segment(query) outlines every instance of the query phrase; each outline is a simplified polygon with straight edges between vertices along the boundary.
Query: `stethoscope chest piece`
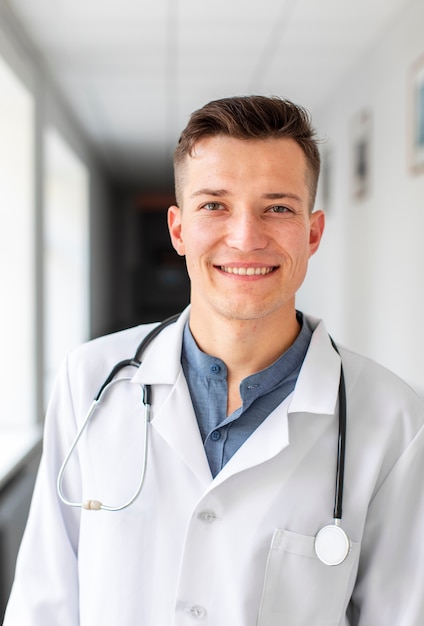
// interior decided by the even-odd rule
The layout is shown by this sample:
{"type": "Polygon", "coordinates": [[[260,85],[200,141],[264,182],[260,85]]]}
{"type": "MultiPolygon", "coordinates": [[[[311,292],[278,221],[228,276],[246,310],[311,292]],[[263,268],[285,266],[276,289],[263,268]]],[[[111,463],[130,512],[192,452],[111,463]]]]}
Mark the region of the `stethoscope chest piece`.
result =
{"type": "Polygon", "coordinates": [[[347,557],[351,548],[349,538],[343,529],[335,523],[324,527],[317,533],[315,540],[315,551],[318,558],[325,564],[331,566],[335,566],[341,564],[347,557]]]}

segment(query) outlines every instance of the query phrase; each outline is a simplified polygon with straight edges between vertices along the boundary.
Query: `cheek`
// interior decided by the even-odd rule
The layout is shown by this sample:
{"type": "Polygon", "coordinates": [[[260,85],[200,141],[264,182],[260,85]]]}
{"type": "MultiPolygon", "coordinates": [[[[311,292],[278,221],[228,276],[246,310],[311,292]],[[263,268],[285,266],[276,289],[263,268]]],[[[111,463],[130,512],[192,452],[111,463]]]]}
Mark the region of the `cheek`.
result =
{"type": "Polygon", "coordinates": [[[282,240],[282,248],[285,249],[294,262],[302,262],[308,259],[310,255],[309,233],[305,229],[301,229],[293,229],[291,233],[286,233],[282,240]]]}
{"type": "Polygon", "coordinates": [[[197,285],[198,290],[204,282],[204,277],[201,271],[200,264],[198,256],[194,255],[192,250],[186,250],[185,260],[187,273],[189,277],[191,285],[197,285]]]}
{"type": "Polygon", "coordinates": [[[200,221],[191,223],[189,226],[186,226],[181,229],[181,239],[185,248],[185,254],[194,259],[206,254],[210,250],[213,245],[214,238],[213,233],[213,229],[200,221]]]}
{"type": "Polygon", "coordinates": [[[211,265],[213,265],[214,251],[213,241],[212,241],[210,229],[190,227],[189,231],[185,231],[185,236],[182,237],[184,244],[186,265],[189,276],[191,280],[195,280],[195,276],[201,276],[200,281],[205,280],[205,273],[210,270],[211,265]]]}

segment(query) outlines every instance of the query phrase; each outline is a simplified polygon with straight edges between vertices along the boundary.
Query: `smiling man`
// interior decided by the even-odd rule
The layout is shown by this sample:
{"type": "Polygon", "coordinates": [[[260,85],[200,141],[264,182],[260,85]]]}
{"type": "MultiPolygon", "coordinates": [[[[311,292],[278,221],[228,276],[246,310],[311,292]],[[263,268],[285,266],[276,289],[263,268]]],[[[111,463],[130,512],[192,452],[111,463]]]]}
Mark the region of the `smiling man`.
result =
{"type": "Polygon", "coordinates": [[[190,327],[198,345],[205,352],[220,357],[228,367],[228,413],[242,404],[239,393],[241,381],[247,376],[271,365],[294,341],[300,330],[295,308],[295,295],[304,279],[309,258],[318,248],[324,226],[323,212],[310,213],[313,202],[308,184],[308,164],[303,151],[293,138],[242,139],[220,134],[199,139],[176,171],[181,167],[184,184],[179,195],[179,207],[169,208],[169,227],[173,244],[178,253],[186,256],[191,285],[190,327]]]}
{"type": "Polygon", "coordinates": [[[313,209],[321,160],[307,111],[287,100],[254,96],[213,101],[192,115],[175,152],[176,205],[167,212],[170,235],[177,254],[185,256],[191,283],[191,304],[173,324],[141,326],[90,342],[72,352],[60,372],[47,417],[44,452],[4,626],[189,626],[196,623],[223,626],[422,626],[424,611],[424,489],[424,405],[417,395],[392,373],[334,343],[321,321],[296,310],[296,294],[306,275],[309,260],[319,247],[324,229],[324,214],[313,209]],[[127,382],[107,384],[98,414],[92,420],[91,403],[111,370],[127,382]],[[113,366],[134,354],[138,370],[115,371],[113,366]],[[140,430],[140,395],[147,404],[146,437],[140,430]],[[149,344],[144,351],[136,348],[147,336],[149,344]]]}

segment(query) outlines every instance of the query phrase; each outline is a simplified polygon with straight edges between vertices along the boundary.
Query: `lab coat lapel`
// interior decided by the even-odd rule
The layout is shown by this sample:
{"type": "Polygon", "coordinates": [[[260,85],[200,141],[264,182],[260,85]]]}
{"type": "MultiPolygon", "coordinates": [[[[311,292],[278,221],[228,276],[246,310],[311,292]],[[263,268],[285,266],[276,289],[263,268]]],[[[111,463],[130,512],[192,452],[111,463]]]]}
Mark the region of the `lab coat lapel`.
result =
{"type": "Polygon", "coordinates": [[[298,378],[294,392],[270,414],[243,444],[217,476],[212,486],[218,485],[234,474],[264,462],[274,457],[288,447],[288,453],[286,457],[288,470],[302,458],[303,450],[307,451],[327,426],[327,420],[317,421],[323,415],[333,415],[337,408],[338,392],[340,372],[340,357],[331,345],[331,341],[323,323],[311,318],[309,320],[314,330],[310,345],[298,378]],[[289,418],[296,420],[296,414],[303,414],[316,421],[310,430],[310,437],[302,437],[302,450],[297,449],[298,459],[292,457],[290,451],[289,418]]]}
{"type": "MultiPolygon", "coordinates": [[[[187,308],[176,323],[164,329],[147,350],[140,367],[133,378],[133,383],[153,385],[152,426],[167,442],[205,486],[210,485],[212,479],[185,378],[180,364],[183,329],[189,314],[187,308]]],[[[214,480],[213,485],[221,483],[234,474],[264,462],[280,453],[289,443],[288,415],[296,413],[332,415],[336,411],[340,369],[340,358],[333,348],[323,322],[309,319],[315,330],[293,394],[271,413],[251,436],[244,443],[214,480]]]]}
{"type": "Polygon", "coordinates": [[[189,314],[188,307],[176,322],[162,331],[148,348],[142,358],[142,362],[131,382],[137,384],[148,384],[152,386],[153,402],[152,400],[151,426],[169,445],[198,478],[205,487],[211,482],[212,478],[186,381],[181,366],[181,354],[183,330],[189,314]]]}
{"type": "Polygon", "coordinates": [[[155,413],[152,426],[181,458],[201,482],[204,488],[212,481],[212,477],[191,400],[185,377],[181,371],[175,384],[163,402],[159,401],[159,408],[155,413]]]}
{"type": "Polygon", "coordinates": [[[267,417],[247,440],[242,445],[215,478],[213,485],[216,486],[224,481],[232,475],[250,468],[265,462],[278,454],[289,445],[288,417],[287,412],[289,404],[289,398],[288,398],[280,405],[267,417]]]}

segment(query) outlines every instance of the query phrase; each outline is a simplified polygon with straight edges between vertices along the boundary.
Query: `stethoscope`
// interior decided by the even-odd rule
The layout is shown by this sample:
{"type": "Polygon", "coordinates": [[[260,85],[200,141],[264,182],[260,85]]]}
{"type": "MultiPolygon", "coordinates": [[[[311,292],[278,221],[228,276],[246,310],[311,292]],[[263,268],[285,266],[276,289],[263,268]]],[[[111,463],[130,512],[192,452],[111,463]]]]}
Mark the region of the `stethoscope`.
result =
{"type": "MultiPolygon", "coordinates": [[[[163,329],[177,320],[179,313],[165,320],[146,335],[137,348],[133,358],[123,360],[115,365],[99,389],[60,468],[57,480],[57,492],[62,502],[66,505],[87,510],[102,510],[114,512],[120,511],[130,506],[138,497],[142,490],[146,473],[148,450],[148,430],[150,422],[151,400],[151,385],[143,385],[142,400],[144,406],[143,459],[140,477],[134,494],[125,502],[117,506],[107,505],[97,500],[88,500],[81,502],[73,502],[67,499],[63,492],[63,477],[71,456],[94,414],[96,410],[107,395],[110,389],[121,382],[132,380],[129,376],[116,378],[117,374],[125,368],[130,367],[138,368],[141,364],[141,358],[145,350],[163,329]]],[[[341,564],[348,556],[351,546],[350,540],[341,526],[346,442],[346,393],[343,367],[341,363],[339,388],[338,392],[339,402],[339,423],[337,457],[335,494],[333,516],[333,523],[325,526],[318,532],[315,538],[315,551],[317,556],[324,564],[332,566],[341,564]]],[[[330,336],[333,348],[339,354],[338,348],[330,336]]]]}

